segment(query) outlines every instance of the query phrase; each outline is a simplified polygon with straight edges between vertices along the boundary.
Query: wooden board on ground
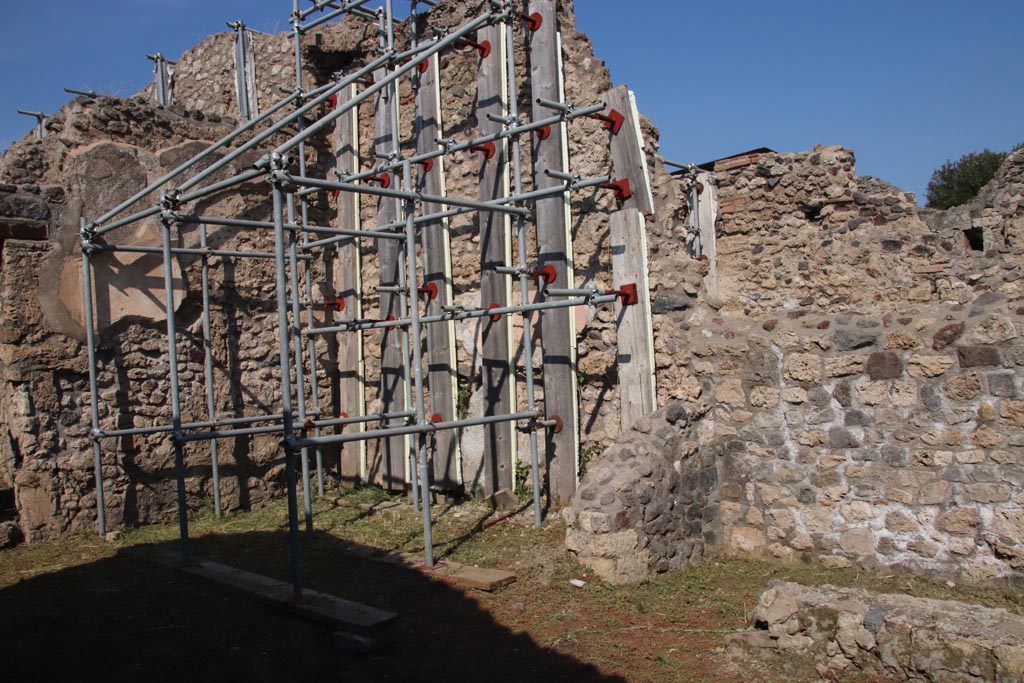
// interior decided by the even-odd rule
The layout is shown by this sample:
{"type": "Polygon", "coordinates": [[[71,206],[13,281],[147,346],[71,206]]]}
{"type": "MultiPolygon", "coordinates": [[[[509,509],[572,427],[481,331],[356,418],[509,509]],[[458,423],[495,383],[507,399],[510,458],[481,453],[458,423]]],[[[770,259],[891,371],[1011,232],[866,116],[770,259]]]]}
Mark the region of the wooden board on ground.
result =
{"type": "MultiPolygon", "coordinates": [[[[456,420],[457,380],[457,367],[454,320],[426,325],[425,333],[427,346],[426,358],[430,408],[428,415],[439,414],[446,420],[456,420]]],[[[436,298],[426,298],[425,316],[442,315],[444,306],[450,306],[453,302],[449,220],[437,219],[421,224],[420,232],[423,248],[424,276],[422,285],[436,292],[436,298]]],[[[418,155],[438,150],[437,139],[444,136],[441,116],[438,55],[428,59],[426,71],[419,75],[419,86],[416,93],[416,121],[415,126],[418,155]]],[[[443,430],[432,434],[432,485],[440,490],[451,491],[460,488],[460,469],[457,433],[453,430],[443,430]]],[[[435,158],[432,169],[420,171],[418,190],[428,195],[445,196],[444,157],[435,158]]],[[[431,203],[423,203],[423,215],[442,212],[445,207],[431,203]]]]}
{"type": "MultiPolygon", "coordinates": [[[[543,369],[544,406],[548,417],[558,416],[563,424],[562,432],[546,431],[545,460],[547,466],[549,495],[558,503],[566,503],[575,491],[578,480],[578,419],[576,333],[573,311],[564,308],[545,311],[540,316],[540,323],[543,369]]],[[[530,0],[528,13],[541,13],[543,22],[539,30],[529,35],[529,46],[534,120],[550,118],[554,112],[538,104],[538,98],[559,102],[564,101],[561,49],[555,0],[530,0]]],[[[536,201],[538,267],[552,265],[556,271],[555,288],[575,288],[568,196],[556,196],[536,201]]],[[[567,130],[565,124],[553,128],[546,141],[532,135],[534,179],[535,187],[542,189],[560,185],[563,181],[545,176],[544,170],[566,171],[568,166],[567,130]]]]}
{"type": "Polygon", "coordinates": [[[296,615],[323,623],[336,628],[367,634],[377,632],[395,622],[399,618],[397,614],[309,589],[303,590],[303,599],[300,603],[293,600],[292,584],[218,563],[205,561],[179,569],[184,573],[211,581],[249,598],[287,611],[296,615]]]}
{"type": "Polygon", "coordinates": [[[638,303],[628,306],[617,303],[617,358],[620,393],[620,425],[626,430],[642,416],[657,410],[652,323],[648,271],[645,215],[654,214],[654,205],[642,135],[634,95],[623,85],[604,93],[604,100],[609,106],[606,115],[613,109],[625,119],[619,132],[609,136],[615,179],[628,178],[633,196],[620,202],[619,209],[611,215],[611,235],[613,286],[636,285],[638,303]]]}
{"type": "MultiPolygon", "coordinates": [[[[333,403],[337,414],[346,414],[350,417],[362,417],[365,413],[365,379],[362,332],[348,332],[337,335],[331,354],[337,363],[336,384],[333,403]]],[[[360,245],[358,238],[346,238],[338,243],[331,276],[334,296],[344,301],[344,309],[340,314],[327,307],[325,314],[327,322],[335,316],[356,319],[362,318],[362,290],[360,245]]],[[[343,176],[357,172],[359,168],[358,142],[358,108],[354,108],[337,120],[335,135],[336,170],[343,176]]],[[[354,484],[362,482],[366,477],[366,441],[342,444],[340,456],[340,475],[343,482],[354,484]]],[[[337,228],[360,229],[359,195],[353,193],[340,193],[338,198],[337,228]]],[[[345,106],[355,95],[357,87],[353,84],[338,93],[338,106],[345,106]]],[[[349,433],[363,430],[363,424],[352,424],[345,428],[349,433]]]]}
{"type": "MultiPolygon", "coordinates": [[[[481,374],[485,416],[515,413],[516,397],[511,321],[506,315],[497,320],[483,318],[482,333],[481,374]]],[[[505,307],[511,304],[511,277],[495,272],[495,268],[511,265],[511,228],[508,214],[482,210],[477,216],[481,249],[481,306],[485,308],[495,305],[505,307]]],[[[493,47],[488,57],[479,59],[477,117],[480,136],[485,136],[502,130],[502,124],[490,120],[488,116],[506,117],[508,113],[507,94],[506,27],[503,23],[481,29],[478,33],[478,42],[488,41],[493,47]]],[[[484,426],[483,479],[484,495],[489,496],[501,489],[512,489],[513,483],[516,436],[515,423],[503,422],[484,426]]],[[[480,201],[488,201],[508,196],[510,190],[508,167],[508,146],[505,140],[494,143],[494,154],[489,160],[480,152],[480,201]]]]}
{"type": "MultiPolygon", "coordinates": [[[[381,329],[380,392],[380,403],[382,414],[404,412],[408,404],[406,383],[407,361],[403,352],[405,329],[400,327],[390,327],[381,329]]],[[[389,490],[400,491],[406,489],[406,472],[409,447],[406,435],[381,439],[377,452],[370,466],[370,481],[389,490]]],[[[390,87],[385,87],[375,97],[375,128],[374,149],[375,155],[385,157],[396,150],[398,124],[392,100],[398,94],[390,87]]],[[[402,250],[397,240],[378,239],[377,244],[380,286],[394,287],[400,284],[404,267],[402,250]]],[[[379,292],[379,319],[403,319],[400,294],[379,292]]],[[[401,199],[381,197],[378,202],[377,226],[398,221],[401,199]]],[[[381,421],[381,427],[394,427],[406,424],[404,419],[381,421]]],[[[382,69],[375,72],[374,81],[381,82],[388,73],[382,69]]]]}

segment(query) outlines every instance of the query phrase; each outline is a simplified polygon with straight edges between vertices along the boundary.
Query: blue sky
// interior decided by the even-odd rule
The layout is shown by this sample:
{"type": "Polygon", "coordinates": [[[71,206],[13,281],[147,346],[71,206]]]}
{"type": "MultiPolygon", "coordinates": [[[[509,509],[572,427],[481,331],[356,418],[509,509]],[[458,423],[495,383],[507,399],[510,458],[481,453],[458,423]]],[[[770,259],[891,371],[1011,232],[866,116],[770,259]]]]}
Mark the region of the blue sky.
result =
{"type": "MultiPolygon", "coordinates": [[[[857,152],[859,174],[875,175],[922,196],[931,171],[947,160],[987,147],[1003,151],[1024,140],[1024,3],[1019,0],[896,0],[882,1],[740,0],[724,3],[677,0],[576,0],[578,27],[593,39],[597,56],[606,61],[615,82],[635,89],[640,110],[661,128],[663,155],[679,162],[701,162],[764,145],[780,151],[805,151],[817,143],[843,145],[857,152]]],[[[267,32],[286,30],[291,0],[55,0],[34,3],[4,0],[0,14],[0,149],[32,130],[33,120],[13,113],[16,108],[54,112],[68,99],[63,86],[121,95],[131,95],[151,80],[151,65],[144,54],[160,51],[171,59],[236,18],[267,32]]],[[[395,7],[408,8],[405,0],[395,0],[395,7]]]]}

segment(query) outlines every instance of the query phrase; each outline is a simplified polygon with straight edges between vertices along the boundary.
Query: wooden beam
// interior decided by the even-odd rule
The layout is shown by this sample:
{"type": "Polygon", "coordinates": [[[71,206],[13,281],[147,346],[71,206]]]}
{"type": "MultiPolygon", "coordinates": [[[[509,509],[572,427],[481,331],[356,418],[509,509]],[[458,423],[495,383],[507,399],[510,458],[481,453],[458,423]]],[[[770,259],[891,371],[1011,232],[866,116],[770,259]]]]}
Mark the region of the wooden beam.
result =
{"type": "Polygon", "coordinates": [[[603,100],[609,105],[604,114],[608,115],[613,109],[626,118],[617,134],[609,134],[615,179],[628,178],[630,182],[632,197],[621,203],[619,209],[632,208],[646,215],[652,215],[655,209],[651,187],[649,171],[644,146],[644,142],[639,123],[639,117],[633,93],[624,85],[608,90],[603,96],[603,100]]]}
{"type": "MultiPolygon", "coordinates": [[[[365,370],[362,332],[347,332],[337,335],[335,355],[338,367],[335,405],[337,413],[357,417],[365,415],[365,370]]],[[[338,243],[332,280],[334,295],[344,303],[343,317],[358,319],[362,317],[362,298],[361,257],[359,239],[348,238],[338,243]]],[[[339,174],[346,175],[357,172],[359,168],[358,139],[358,108],[353,108],[347,115],[339,117],[336,124],[335,135],[336,168],[339,174]]],[[[366,441],[359,441],[342,445],[340,456],[340,476],[342,481],[355,484],[366,480],[366,441]]],[[[338,210],[336,224],[338,228],[359,229],[361,224],[359,198],[356,193],[341,193],[338,197],[338,210]]],[[[343,106],[355,96],[357,87],[353,84],[338,93],[338,107],[343,106]]],[[[350,432],[363,430],[363,424],[354,424],[345,428],[350,432]]],[[[331,319],[331,312],[328,308],[324,315],[331,319]]]]}
{"type": "MultiPolygon", "coordinates": [[[[514,413],[516,403],[515,372],[511,322],[506,315],[495,321],[485,317],[482,323],[481,374],[485,416],[514,413]]],[[[488,115],[503,117],[508,115],[505,24],[499,24],[478,30],[477,42],[489,42],[492,48],[488,57],[479,59],[477,108],[478,132],[482,137],[502,130],[502,124],[489,120],[488,115]]],[[[507,214],[494,212],[479,212],[478,222],[481,250],[481,305],[485,308],[496,304],[503,307],[511,304],[511,277],[495,272],[495,268],[511,265],[511,225],[507,214]]],[[[515,423],[505,422],[484,427],[483,479],[484,495],[491,496],[503,489],[512,490],[516,444],[515,423]]],[[[480,200],[487,201],[508,196],[510,189],[507,141],[494,142],[491,159],[480,151],[480,200]]]]}
{"type": "MultiPolygon", "coordinates": [[[[578,483],[578,417],[576,332],[573,312],[568,309],[554,309],[543,313],[540,318],[543,371],[544,405],[548,418],[558,415],[563,425],[562,431],[547,430],[545,444],[549,494],[557,503],[567,503],[578,483]]],[[[530,0],[528,12],[541,14],[543,22],[539,30],[529,35],[529,47],[534,121],[550,117],[552,112],[536,103],[538,98],[564,102],[564,92],[561,45],[558,31],[557,4],[555,0],[530,0]]],[[[536,201],[536,217],[539,266],[552,265],[557,273],[553,288],[575,287],[569,199],[566,195],[536,201]]],[[[545,141],[534,135],[532,153],[535,187],[541,189],[559,185],[564,181],[546,177],[545,170],[566,171],[568,166],[567,130],[564,123],[553,129],[545,141]]]]}
{"type": "MultiPolygon", "coordinates": [[[[404,328],[390,327],[381,330],[380,376],[380,406],[383,413],[403,412],[408,404],[406,383],[407,361],[403,352],[404,328]]],[[[409,450],[408,439],[405,435],[381,439],[370,466],[370,480],[392,491],[405,490],[407,461],[409,450]]],[[[398,121],[394,120],[391,98],[397,96],[397,89],[388,87],[381,90],[374,98],[375,114],[375,128],[374,149],[376,155],[385,156],[393,152],[397,146],[398,121]]],[[[396,240],[378,239],[377,244],[380,286],[393,287],[399,285],[404,264],[401,247],[396,240]]],[[[378,318],[403,318],[400,294],[380,291],[378,318]]],[[[377,208],[377,225],[390,224],[398,220],[401,210],[399,199],[380,197],[377,208]]],[[[382,421],[381,427],[404,425],[404,419],[382,421]]],[[[375,82],[381,82],[388,75],[385,69],[374,71],[375,82]]]]}
{"type": "Polygon", "coordinates": [[[620,426],[626,430],[641,417],[657,410],[653,338],[648,273],[645,214],[654,214],[654,205],[639,118],[633,94],[623,85],[606,92],[603,100],[626,119],[618,133],[609,135],[615,179],[629,178],[632,196],[620,203],[618,210],[612,213],[610,222],[611,236],[613,286],[633,285],[637,286],[638,302],[630,307],[617,303],[617,359],[620,393],[620,426]]]}
{"type": "Polygon", "coordinates": [[[702,256],[707,258],[709,267],[708,272],[704,279],[705,286],[708,296],[715,301],[720,300],[720,295],[717,265],[717,247],[716,226],[718,214],[718,205],[717,190],[712,173],[704,172],[698,174],[697,181],[703,185],[703,192],[699,195],[697,217],[699,226],[702,251],[702,256]]]}
{"type": "MultiPolygon", "coordinates": [[[[454,321],[426,326],[426,355],[430,408],[429,414],[439,414],[446,420],[456,419],[457,381],[457,366],[454,321]]],[[[424,271],[423,285],[433,293],[426,295],[426,316],[442,315],[442,307],[451,305],[453,301],[449,223],[446,218],[421,224],[420,233],[423,247],[424,271]]],[[[423,154],[436,151],[438,147],[436,140],[442,136],[443,130],[440,102],[439,58],[436,54],[428,60],[426,71],[419,75],[416,96],[416,126],[417,154],[423,154]]],[[[433,447],[432,484],[442,490],[451,491],[460,488],[459,452],[457,434],[454,430],[443,430],[432,435],[433,447]]],[[[418,189],[428,195],[445,196],[444,157],[434,159],[432,168],[420,170],[418,189]]],[[[443,212],[444,207],[424,202],[423,214],[443,212]]]]}

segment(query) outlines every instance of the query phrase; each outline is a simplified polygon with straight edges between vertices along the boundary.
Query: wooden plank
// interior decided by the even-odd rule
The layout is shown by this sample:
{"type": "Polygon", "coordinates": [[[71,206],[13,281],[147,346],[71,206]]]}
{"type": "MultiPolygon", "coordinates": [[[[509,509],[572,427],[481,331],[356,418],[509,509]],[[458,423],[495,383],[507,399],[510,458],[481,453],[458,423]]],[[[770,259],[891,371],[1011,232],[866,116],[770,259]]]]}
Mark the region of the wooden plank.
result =
{"type": "Polygon", "coordinates": [[[629,178],[633,197],[620,204],[620,209],[633,208],[646,215],[651,215],[655,212],[649,172],[634,94],[624,85],[609,90],[603,95],[603,99],[608,105],[609,109],[604,112],[607,116],[613,109],[623,116],[625,120],[618,134],[609,135],[616,179],[629,178]]]}
{"type": "Polygon", "coordinates": [[[300,603],[293,600],[291,584],[215,562],[204,561],[198,564],[185,566],[179,569],[184,573],[210,581],[248,598],[336,628],[364,633],[376,632],[396,622],[398,614],[308,589],[303,590],[303,599],[300,603]]]}
{"type": "MultiPolygon", "coordinates": [[[[393,327],[381,329],[380,380],[380,404],[382,413],[405,412],[407,404],[406,385],[407,360],[403,353],[402,337],[405,333],[404,328],[393,327]]],[[[409,449],[407,436],[397,436],[379,440],[379,447],[370,464],[370,480],[392,491],[405,490],[407,460],[409,449]]],[[[381,90],[375,97],[375,127],[374,150],[376,155],[388,155],[396,149],[398,124],[394,117],[391,98],[398,96],[390,87],[381,90]]],[[[379,281],[382,286],[395,287],[401,282],[401,271],[404,267],[401,247],[396,240],[376,240],[378,256],[379,281]]],[[[399,199],[380,197],[377,207],[377,225],[385,225],[397,221],[401,210],[399,199]]],[[[379,292],[379,319],[402,318],[400,294],[379,292]]],[[[399,426],[406,423],[403,419],[383,421],[380,426],[399,426]]],[[[386,76],[386,70],[380,69],[374,72],[375,82],[381,82],[386,76]]]]}
{"type": "Polygon", "coordinates": [[[714,166],[714,171],[724,171],[738,169],[756,163],[761,155],[758,153],[752,154],[742,155],[718,161],[714,166]]]}
{"type": "Polygon", "coordinates": [[[626,284],[636,284],[639,302],[631,307],[616,303],[617,319],[617,359],[619,383],[620,424],[624,431],[642,417],[657,410],[657,401],[650,297],[647,265],[646,222],[643,215],[635,209],[629,208],[613,212],[610,222],[613,278],[616,287],[626,284]]]}
{"type": "MultiPolygon", "coordinates": [[[[330,350],[337,364],[336,385],[333,392],[335,413],[354,417],[365,416],[365,369],[362,331],[337,334],[335,348],[330,350]]],[[[335,296],[345,301],[343,317],[358,319],[362,317],[362,289],[360,244],[357,238],[348,238],[338,243],[331,276],[335,296]]],[[[353,108],[348,114],[337,119],[335,134],[336,171],[345,176],[359,170],[358,139],[358,108],[353,108]]],[[[342,445],[340,455],[340,474],[342,481],[355,484],[366,480],[366,442],[359,441],[342,445]]],[[[337,228],[359,229],[361,224],[359,198],[356,193],[341,193],[338,198],[337,228]]],[[[338,93],[338,106],[343,106],[355,96],[357,87],[353,84],[338,93]]],[[[362,423],[346,426],[348,432],[363,431],[362,423]]],[[[324,316],[332,316],[329,309],[324,316]]]]}
{"type": "MultiPolygon", "coordinates": [[[[481,377],[484,400],[484,415],[501,415],[515,412],[516,394],[511,320],[503,315],[499,320],[482,319],[481,377]]],[[[507,92],[506,25],[502,23],[478,30],[478,42],[488,41],[492,47],[489,57],[479,59],[477,108],[478,132],[482,137],[502,130],[502,124],[489,120],[488,115],[504,117],[508,114],[507,92]]],[[[495,272],[494,268],[511,265],[511,225],[507,214],[487,211],[478,214],[481,255],[481,306],[486,307],[496,304],[503,307],[511,304],[511,278],[495,272]]],[[[485,497],[513,487],[516,440],[515,423],[505,422],[484,426],[483,485],[485,497]]],[[[507,140],[496,142],[494,156],[487,160],[480,152],[480,200],[487,201],[508,196],[510,189],[507,140]]]]}
{"type": "Polygon", "coordinates": [[[720,301],[720,296],[717,266],[717,247],[716,226],[718,214],[718,204],[717,189],[713,181],[713,174],[706,172],[698,173],[697,181],[703,185],[703,191],[699,198],[697,216],[699,224],[702,255],[708,259],[709,267],[708,274],[704,277],[706,291],[712,300],[720,301]]]}
{"type": "MultiPolygon", "coordinates": [[[[574,315],[570,309],[554,309],[540,314],[540,323],[543,371],[544,406],[548,417],[559,416],[564,424],[560,433],[546,430],[545,447],[549,494],[556,503],[566,504],[578,485],[578,455],[579,451],[576,338],[574,315]]],[[[555,0],[530,0],[528,13],[541,13],[543,22],[539,30],[531,34],[529,40],[533,110],[533,120],[549,118],[552,112],[536,103],[538,98],[564,102],[561,49],[555,0]]],[[[552,265],[556,272],[556,280],[551,286],[558,288],[575,287],[574,278],[569,196],[557,196],[536,201],[536,217],[539,266],[552,265]]],[[[544,170],[566,171],[568,166],[567,128],[562,123],[543,141],[532,135],[532,152],[535,188],[542,189],[558,185],[563,182],[546,176],[544,170]]]]}
{"type": "Polygon", "coordinates": [[[611,225],[613,286],[636,285],[639,302],[629,307],[617,302],[617,358],[620,393],[620,424],[625,430],[643,416],[657,410],[653,333],[649,289],[645,215],[654,214],[654,205],[644,145],[634,95],[623,85],[604,93],[603,100],[625,118],[619,133],[609,136],[615,178],[629,178],[632,196],[620,203],[619,210],[611,215],[611,225]]]}
{"type": "MultiPolygon", "coordinates": [[[[430,415],[439,414],[446,420],[456,419],[457,383],[457,366],[454,321],[426,325],[426,341],[427,385],[429,389],[430,415]]],[[[420,230],[423,248],[424,285],[437,287],[437,298],[427,300],[425,315],[432,316],[443,314],[442,307],[451,305],[453,301],[449,223],[446,218],[422,224],[420,230]]],[[[437,151],[436,139],[442,137],[443,127],[440,104],[439,59],[435,54],[428,62],[427,71],[419,76],[419,86],[416,92],[416,125],[417,153],[422,154],[437,151]]],[[[444,491],[458,490],[461,484],[457,433],[453,430],[442,430],[431,435],[432,447],[432,485],[444,491]]],[[[428,195],[445,196],[444,157],[438,157],[430,171],[420,172],[418,189],[428,195]]],[[[443,212],[444,207],[430,203],[423,203],[423,214],[443,212]]]]}

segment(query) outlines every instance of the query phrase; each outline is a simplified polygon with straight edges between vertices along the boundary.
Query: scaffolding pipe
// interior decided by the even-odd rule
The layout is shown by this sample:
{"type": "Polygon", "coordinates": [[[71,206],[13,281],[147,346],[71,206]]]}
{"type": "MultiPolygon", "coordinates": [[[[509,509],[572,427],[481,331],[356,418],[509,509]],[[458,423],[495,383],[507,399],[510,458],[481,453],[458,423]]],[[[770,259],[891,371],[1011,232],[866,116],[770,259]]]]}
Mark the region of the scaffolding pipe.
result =
{"type": "MultiPolygon", "coordinates": [[[[89,227],[95,229],[159,188],[177,177],[182,173],[223,147],[243,133],[253,128],[271,116],[297,97],[298,93],[293,93],[276,104],[263,114],[231,132],[201,152],[120,204],[94,221],[89,227]]],[[[98,235],[112,228],[106,225],[105,229],[95,230],[98,235]]]]}
{"type": "Polygon", "coordinates": [[[270,159],[274,168],[272,172],[275,253],[279,356],[281,377],[281,394],[283,418],[282,426],[286,466],[286,479],[288,503],[290,559],[290,571],[294,601],[302,601],[301,565],[295,468],[295,453],[297,446],[293,426],[293,411],[289,361],[288,297],[286,277],[283,192],[278,175],[281,167],[281,159],[277,154],[270,159]]]}
{"type": "MultiPolygon", "coordinates": [[[[304,425],[306,421],[303,352],[303,341],[301,335],[301,318],[300,295],[298,280],[297,240],[295,230],[287,233],[288,245],[290,297],[292,318],[289,337],[294,340],[294,357],[296,402],[299,424],[304,425]]],[[[300,459],[303,494],[303,509],[307,534],[313,532],[311,485],[308,448],[302,447],[300,451],[300,459]]],[[[286,197],[289,220],[294,221],[294,197],[291,193],[286,197]]]]}
{"type": "MultiPolygon", "coordinates": [[[[337,107],[303,132],[294,136],[273,150],[278,154],[282,154],[295,147],[300,140],[307,139],[328,125],[332,124],[335,120],[374,95],[387,86],[389,82],[402,76],[417,67],[418,62],[414,60],[406,63],[393,72],[385,79],[370,86],[341,106],[337,107]]],[[[480,27],[494,22],[501,15],[488,14],[471,21],[444,38],[437,41],[422,51],[421,58],[428,58],[480,27]]],[[[350,83],[360,80],[367,74],[391,61],[393,56],[386,54],[358,72],[358,78],[349,77],[343,81],[344,86],[339,86],[336,92],[350,83]]]]}
{"type": "MultiPolygon", "coordinates": [[[[206,388],[207,411],[211,420],[216,420],[216,404],[214,386],[212,338],[210,307],[209,266],[209,256],[204,253],[201,263],[202,313],[204,357],[204,376],[206,388]]],[[[216,518],[222,517],[218,447],[217,439],[210,440],[212,474],[214,493],[214,505],[216,518]]],[[[207,249],[207,228],[206,224],[200,224],[200,245],[203,249],[207,249]]]]}
{"type": "MultiPolygon", "coordinates": [[[[84,300],[84,323],[86,334],[88,360],[89,366],[90,410],[92,429],[94,433],[99,431],[97,364],[95,342],[93,298],[93,287],[91,267],[91,244],[85,241],[86,221],[84,217],[79,220],[82,233],[83,282],[84,300]]],[[[96,491],[98,536],[104,537],[106,532],[102,468],[102,450],[98,441],[93,439],[94,473],[96,491]]]]}
{"type": "MultiPolygon", "coordinates": [[[[422,505],[425,565],[431,568],[434,564],[432,541],[432,522],[431,517],[429,467],[426,445],[426,432],[418,432],[416,458],[419,470],[420,498],[422,505]]],[[[422,331],[418,304],[410,307],[413,362],[413,374],[416,420],[417,424],[426,424],[424,392],[422,345],[422,331]]],[[[408,271],[406,279],[411,288],[415,289],[417,283],[415,248],[416,231],[414,223],[415,203],[407,198],[404,205],[406,221],[406,264],[408,271]]],[[[405,190],[411,191],[412,187],[411,163],[407,161],[403,170],[405,190]]],[[[387,0],[390,13],[391,0],[387,0]]]]}
{"type": "MultiPolygon", "coordinates": [[[[363,78],[381,65],[387,62],[388,57],[382,57],[328,87],[290,114],[284,117],[265,131],[257,135],[251,140],[231,152],[194,177],[184,183],[179,187],[179,191],[185,191],[195,186],[237,158],[306,114],[320,104],[326,101],[329,97],[363,78]]],[[[282,106],[300,95],[297,91],[274,107],[282,106]]],[[[285,150],[291,149],[295,144],[290,144],[285,150]]]]}
{"type": "Polygon", "coordinates": [[[190,551],[187,506],[185,483],[184,445],[181,439],[181,410],[176,341],[176,325],[172,262],[173,258],[171,247],[171,221],[161,221],[164,265],[164,282],[167,329],[170,390],[172,409],[172,436],[177,484],[177,495],[180,551],[181,563],[188,564],[190,557],[190,551]]]}
{"type": "MultiPolygon", "coordinates": [[[[531,316],[525,315],[522,320],[522,340],[527,403],[528,410],[536,412],[536,404],[533,359],[532,325],[531,316]]],[[[519,260],[518,267],[521,301],[525,304],[529,299],[530,271],[527,263],[527,228],[525,218],[519,216],[517,220],[516,232],[519,260]]],[[[534,511],[535,525],[538,529],[542,524],[542,515],[540,489],[538,442],[536,431],[531,429],[528,435],[530,452],[532,492],[534,511]]],[[[518,88],[516,74],[514,32],[510,26],[506,33],[507,68],[509,83],[509,117],[518,121],[518,88]]],[[[523,193],[522,180],[521,145],[519,137],[512,137],[513,186],[514,194],[518,195],[523,193]]]]}
{"type": "MultiPolygon", "coordinates": [[[[421,324],[430,324],[453,320],[463,320],[494,316],[529,313],[527,312],[565,308],[614,302],[619,299],[619,294],[603,294],[583,298],[559,300],[484,309],[456,310],[438,315],[420,317],[421,324]]],[[[394,320],[362,321],[354,320],[345,322],[336,326],[301,330],[303,335],[333,334],[343,332],[379,329],[411,325],[411,319],[396,319],[394,320]]]]}
{"type": "MultiPolygon", "coordinates": [[[[275,258],[274,253],[264,252],[251,252],[228,250],[177,247],[171,249],[172,254],[179,255],[215,256],[230,257],[239,257],[265,259],[275,258]]],[[[146,253],[163,254],[163,249],[159,247],[146,247],[122,245],[110,245],[103,244],[95,246],[96,251],[134,253],[146,253]]],[[[314,256],[306,254],[298,257],[303,260],[310,260],[314,256]]]]}
{"type": "Polygon", "coordinates": [[[372,439],[432,432],[444,430],[527,420],[537,420],[538,413],[520,412],[508,414],[422,424],[415,424],[402,427],[397,427],[367,431],[349,434],[339,434],[323,436],[318,439],[312,438],[304,438],[296,440],[296,445],[334,444],[345,443],[366,439],[372,439]]]}

